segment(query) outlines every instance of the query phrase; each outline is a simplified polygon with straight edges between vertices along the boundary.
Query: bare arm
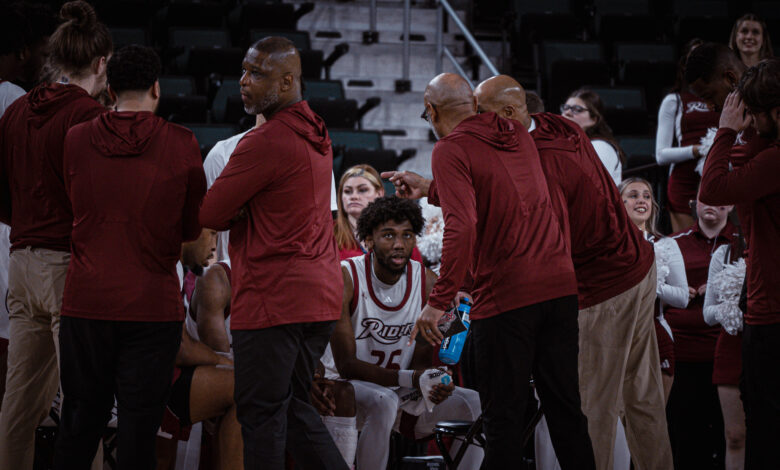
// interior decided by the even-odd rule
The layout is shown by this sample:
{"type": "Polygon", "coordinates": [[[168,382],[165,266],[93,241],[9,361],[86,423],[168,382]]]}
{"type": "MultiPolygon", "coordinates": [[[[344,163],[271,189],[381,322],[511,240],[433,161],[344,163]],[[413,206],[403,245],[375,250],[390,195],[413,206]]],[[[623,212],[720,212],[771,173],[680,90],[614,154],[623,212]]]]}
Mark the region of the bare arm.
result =
{"type": "Polygon", "coordinates": [[[197,281],[191,307],[197,315],[197,321],[198,335],[204,343],[216,351],[225,352],[231,351],[225,324],[224,310],[230,306],[231,287],[225,271],[220,265],[216,264],[208,269],[197,281]]]}
{"type": "Polygon", "coordinates": [[[177,355],[175,363],[178,367],[205,365],[233,365],[229,359],[219,355],[214,351],[203,343],[196,341],[187,333],[185,329],[182,329],[182,342],[177,355]]]}

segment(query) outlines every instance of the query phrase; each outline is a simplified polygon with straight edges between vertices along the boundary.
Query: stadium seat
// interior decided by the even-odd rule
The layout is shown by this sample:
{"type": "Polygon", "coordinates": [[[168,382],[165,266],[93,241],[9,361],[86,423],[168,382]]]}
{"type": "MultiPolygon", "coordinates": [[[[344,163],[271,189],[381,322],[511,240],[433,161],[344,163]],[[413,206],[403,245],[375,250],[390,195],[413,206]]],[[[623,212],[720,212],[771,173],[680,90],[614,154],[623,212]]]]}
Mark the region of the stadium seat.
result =
{"type": "MultiPolygon", "coordinates": [[[[234,58],[237,50],[241,57],[233,65],[234,74],[239,72],[243,53],[237,49],[232,49],[228,31],[221,29],[207,29],[175,28],[170,30],[167,53],[165,58],[166,62],[170,62],[174,70],[179,73],[193,73],[191,65],[201,66],[202,63],[208,70],[208,64],[203,64],[204,60],[210,59],[209,55],[213,55],[216,60],[215,65],[222,65],[218,58],[224,50],[234,58]],[[191,64],[192,50],[198,50],[195,54],[201,58],[196,58],[195,63],[191,64]],[[202,51],[217,51],[211,53],[202,51]]],[[[211,72],[219,72],[217,69],[211,72]]]]}
{"type": "Polygon", "coordinates": [[[319,115],[325,122],[328,127],[345,128],[354,128],[358,120],[358,108],[357,101],[353,99],[336,100],[326,99],[312,99],[308,101],[313,111],[319,115]]]}
{"type": "Polygon", "coordinates": [[[293,4],[285,3],[269,3],[257,1],[246,1],[239,5],[234,15],[238,17],[237,22],[238,31],[242,37],[248,37],[248,32],[253,29],[296,30],[298,19],[315,8],[313,3],[302,3],[297,10],[293,4]]]}
{"type": "Polygon", "coordinates": [[[329,129],[329,134],[333,144],[334,148],[340,147],[344,150],[354,148],[370,150],[382,150],[383,148],[381,133],[377,131],[359,131],[348,129],[329,129]]]}
{"type": "Polygon", "coordinates": [[[602,47],[597,43],[568,42],[546,41],[541,45],[542,63],[542,68],[548,77],[551,75],[553,64],[560,60],[583,61],[602,61],[605,59],[602,47]]]}
{"type": "Polygon", "coordinates": [[[626,87],[622,88],[590,88],[600,96],[605,108],[605,119],[615,134],[645,134],[649,131],[648,113],[645,102],[644,94],[641,88],[626,87]]]}
{"type": "Polygon", "coordinates": [[[224,26],[223,21],[226,11],[224,6],[224,2],[217,0],[170,0],[167,6],[161,10],[160,15],[161,26],[165,29],[177,27],[208,28],[219,28],[224,26]]]}
{"type": "Polygon", "coordinates": [[[548,78],[548,91],[546,101],[549,109],[564,103],[569,94],[579,88],[584,87],[601,86],[605,87],[610,85],[609,65],[604,60],[565,60],[555,62],[552,67],[552,71],[548,78]]]}
{"type": "Polygon", "coordinates": [[[226,78],[221,81],[214,97],[211,108],[213,116],[216,122],[237,123],[240,118],[246,115],[243,110],[243,103],[240,98],[240,91],[239,78],[235,77],[231,78],[226,78]]]}
{"type": "Polygon", "coordinates": [[[167,120],[178,123],[186,122],[205,123],[208,118],[208,106],[206,97],[197,95],[187,96],[166,96],[161,96],[157,111],[157,115],[167,120]]]}
{"type": "Polygon", "coordinates": [[[303,91],[304,99],[308,100],[313,99],[335,99],[340,100],[345,98],[343,86],[342,82],[338,80],[304,80],[303,85],[303,91]]]}
{"type": "Polygon", "coordinates": [[[513,0],[515,9],[519,14],[530,13],[570,13],[572,9],[572,2],[569,0],[548,0],[544,1],[532,0],[513,0]]]}
{"type": "Polygon", "coordinates": [[[600,17],[598,35],[601,40],[609,43],[617,41],[657,41],[664,37],[665,33],[664,23],[659,18],[649,15],[617,14],[619,15],[605,15],[600,17]]]}
{"type": "Polygon", "coordinates": [[[673,84],[676,74],[676,53],[673,45],[655,44],[616,44],[615,49],[618,68],[618,78],[617,83],[623,86],[640,86],[644,88],[647,108],[653,112],[659,106],[664,94],[673,84]]]}
{"type": "Polygon", "coordinates": [[[236,126],[227,124],[209,124],[205,125],[197,124],[185,124],[194,134],[200,146],[202,156],[204,159],[213,146],[218,142],[226,139],[238,133],[238,129],[236,126]]]}
{"type": "Polygon", "coordinates": [[[142,28],[130,28],[112,27],[110,30],[115,50],[127,45],[133,44],[148,45],[150,44],[148,35],[146,30],[142,28]]]}
{"type": "Polygon", "coordinates": [[[648,165],[652,165],[656,163],[655,156],[655,138],[647,136],[622,136],[618,137],[619,144],[627,157],[627,163],[624,170],[631,169],[648,165]]]}
{"type": "Polygon", "coordinates": [[[681,46],[693,38],[699,38],[709,41],[724,43],[728,41],[730,32],[733,25],[733,20],[729,18],[728,2],[723,0],[676,0],[673,8],[674,14],[680,18],[677,28],[677,44],[681,46]]]}
{"type": "Polygon", "coordinates": [[[194,80],[189,76],[161,76],[159,79],[160,87],[162,96],[187,96],[196,94],[196,89],[194,80]]]}
{"type": "Polygon", "coordinates": [[[123,27],[138,27],[145,28],[149,26],[157,9],[158,2],[155,0],[97,0],[92,2],[100,21],[110,26],[123,27]]]}
{"type": "Polygon", "coordinates": [[[593,0],[593,6],[597,15],[613,15],[617,14],[636,15],[648,15],[650,12],[650,4],[648,0],[593,0]]]}
{"type": "Polygon", "coordinates": [[[396,152],[392,150],[372,150],[353,148],[345,151],[342,163],[342,168],[346,169],[359,164],[368,164],[375,168],[378,172],[393,171],[397,169],[399,163],[396,152]]]}

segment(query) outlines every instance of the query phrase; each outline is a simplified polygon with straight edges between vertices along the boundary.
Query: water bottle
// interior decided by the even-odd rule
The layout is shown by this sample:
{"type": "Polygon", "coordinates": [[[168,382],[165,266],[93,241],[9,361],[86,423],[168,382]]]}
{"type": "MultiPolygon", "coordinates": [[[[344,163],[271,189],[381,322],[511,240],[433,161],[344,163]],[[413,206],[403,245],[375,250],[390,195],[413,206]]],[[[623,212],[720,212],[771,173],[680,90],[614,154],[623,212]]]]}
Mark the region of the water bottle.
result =
{"type": "Polygon", "coordinates": [[[467,336],[470,324],[470,315],[471,303],[469,299],[464,297],[460,302],[458,309],[463,324],[466,330],[445,338],[441,344],[439,352],[439,358],[444,364],[453,365],[459,361],[467,336]]]}

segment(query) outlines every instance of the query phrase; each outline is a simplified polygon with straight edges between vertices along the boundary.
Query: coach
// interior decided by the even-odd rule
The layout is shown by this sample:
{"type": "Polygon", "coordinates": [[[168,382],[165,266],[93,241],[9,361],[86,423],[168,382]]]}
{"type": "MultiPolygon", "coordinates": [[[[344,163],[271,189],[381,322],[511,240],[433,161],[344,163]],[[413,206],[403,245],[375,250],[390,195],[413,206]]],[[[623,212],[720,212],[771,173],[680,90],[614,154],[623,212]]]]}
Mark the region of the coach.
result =
{"type": "Polygon", "coordinates": [[[263,114],[267,120],[265,124],[248,132],[240,141],[221,174],[208,192],[201,207],[200,220],[204,226],[218,230],[230,230],[229,255],[233,265],[233,278],[231,327],[235,359],[235,395],[244,444],[245,469],[284,469],[285,448],[291,452],[297,464],[305,469],[346,469],[346,465],[309,398],[314,368],[325,349],[341,309],[342,281],[330,210],[332,157],[331,142],[323,122],[302,99],[300,55],[292,43],[285,38],[269,37],[256,43],[246,52],[240,84],[245,110],[251,114],[263,114]]]}
{"type": "Polygon", "coordinates": [[[445,223],[440,276],[415,327],[422,337],[433,344],[441,340],[437,322],[464,282],[470,267],[473,286],[472,324],[487,446],[485,464],[488,469],[516,467],[518,446],[521,440],[531,373],[535,377],[545,412],[556,415],[560,462],[563,469],[595,469],[594,457],[585,417],[581,410],[578,386],[577,363],[578,359],[577,286],[572,262],[551,203],[538,155],[532,139],[522,125],[492,113],[476,114],[476,101],[467,82],[456,74],[442,74],[433,79],[426,88],[424,117],[440,140],[435,146],[432,158],[433,182],[429,182],[410,172],[389,174],[400,195],[407,197],[429,196],[429,201],[442,207],[445,223]]]}

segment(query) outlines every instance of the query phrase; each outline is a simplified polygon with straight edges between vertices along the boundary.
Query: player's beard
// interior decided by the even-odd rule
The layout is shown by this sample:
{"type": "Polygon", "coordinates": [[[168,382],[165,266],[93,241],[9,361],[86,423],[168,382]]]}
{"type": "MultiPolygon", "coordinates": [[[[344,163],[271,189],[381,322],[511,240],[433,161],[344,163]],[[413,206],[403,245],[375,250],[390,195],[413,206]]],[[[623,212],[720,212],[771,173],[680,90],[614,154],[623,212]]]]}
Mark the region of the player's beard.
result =
{"type": "Polygon", "coordinates": [[[394,274],[399,274],[403,273],[406,267],[409,262],[410,256],[404,256],[404,261],[399,269],[389,262],[394,253],[392,251],[386,254],[381,254],[374,252],[377,257],[377,262],[383,267],[390,272],[394,274]]]}

